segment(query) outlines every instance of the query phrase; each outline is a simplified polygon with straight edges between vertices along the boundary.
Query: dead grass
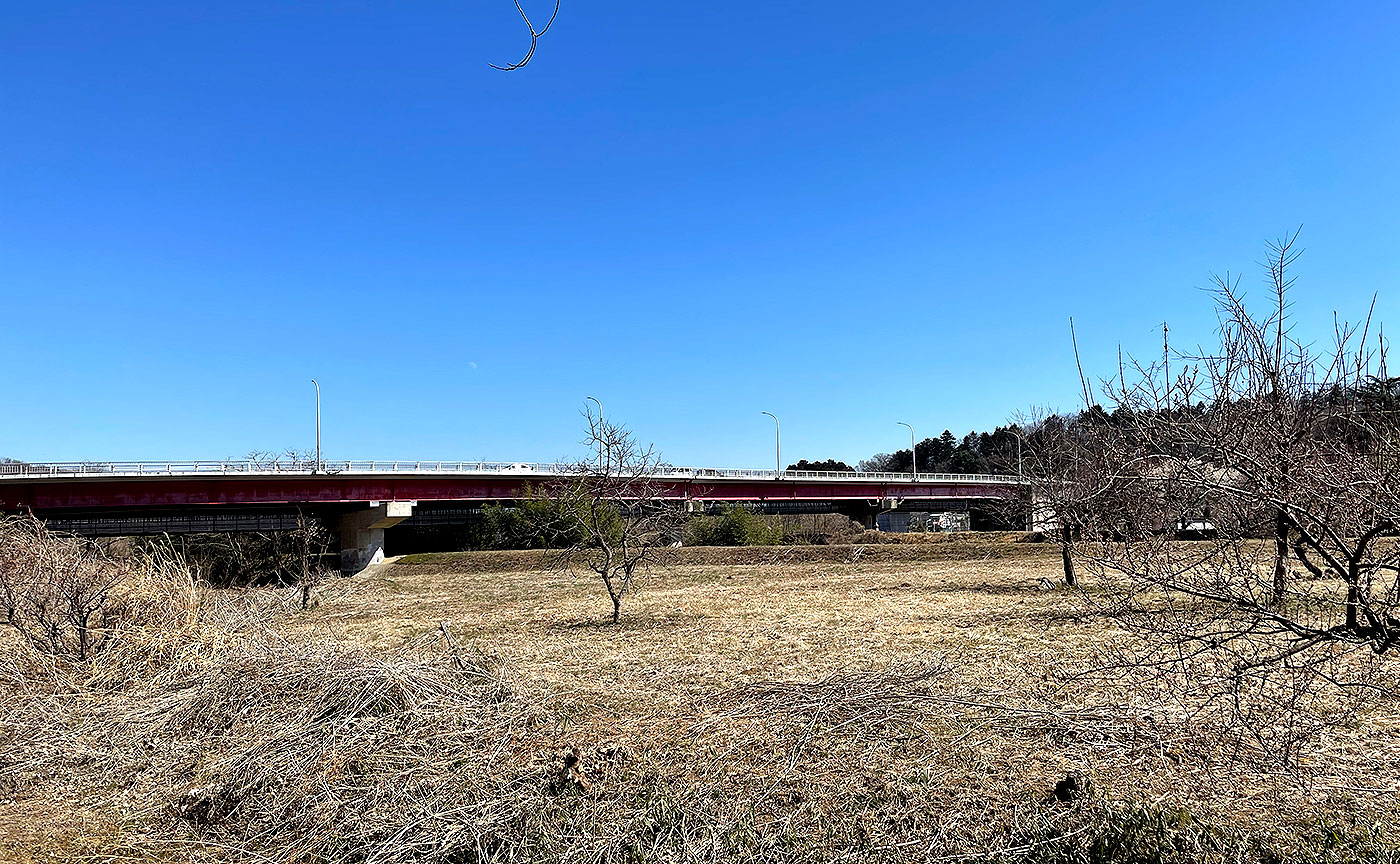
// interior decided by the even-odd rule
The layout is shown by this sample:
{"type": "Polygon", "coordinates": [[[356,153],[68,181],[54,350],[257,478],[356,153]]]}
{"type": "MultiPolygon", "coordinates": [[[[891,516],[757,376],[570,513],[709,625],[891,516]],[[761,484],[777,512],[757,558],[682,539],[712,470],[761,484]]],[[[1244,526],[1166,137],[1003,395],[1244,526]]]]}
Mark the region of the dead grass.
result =
{"type": "Polygon", "coordinates": [[[200,631],[164,646],[137,676],[59,674],[46,683],[15,673],[0,683],[17,696],[0,714],[0,858],[39,848],[94,860],[461,861],[714,861],[931,860],[964,855],[1020,860],[1383,860],[1393,855],[1400,773],[1400,712],[1377,705],[1350,728],[1331,730],[1298,767],[1211,738],[1211,726],[1143,683],[1089,675],[1118,631],[1067,592],[1036,587],[1059,566],[1056,547],[984,539],[921,545],[906,555],[866,554],[867,547],[737,550],[722,559],[701,556],[655,578],[625,608],[621,626],[603,624],[611,608],[600,586],[547,571],[488,567],[461,555],[400,565],[327,587],[309,614],[275,591],[207,596],[200,631]],[[1067,804],[1051,794],[1069,774],[1081,792],[1067,804]]]}
{"type": "MultiPolygon", "coordinates": [[[[675,549],[668,559],[676,566],[755,566],[771,563],[775,560],[799,560],[806,563],[848,563],[855,561],[905,562],[967,560],[969,556],[995,558],[1042,558],[1047,547],[1035,540],[1036,535],[1011,532],[906,534],[866,531],[853,543],[781,547],[765,546],[732,547],[716,546],[691,546],[675,549]]],[[[547,569],[546,553],[538,550],[414,554],[401,557],[397,563],[399,572],[440,574],[449,573],[491,573],[547,569]]]]}
{"type": "Polygon", "coordinates": [[[977,776],[960,780],[999,800],[1036,798],[1069,773],[1092,777],[1120,797],[1185,807],[1257,829],[1278,823],[1278,800],[1290,800],[1294,813],[1326,814],[1340,800],[1388,819],[1400,766],[1394,712],[1375,711],[1356,729],[1331,732],[1308,761],[1317,774],[1281,769],[1264,754],[1224,753],[1199,737],[1209,731],[1178,723],[1182,711],[1162,693],[1145,693],[1079,674],[1097,668],[1105,641],[1119,637],[1111,622],[1093,618],[1072,592],[1039,590],[1039,580],[1058,578],[1058,547],[978,538],[920,546],[921,560],[860,555],[852,564],[850,549],[740,550],[754,564],[683,564],[654,580],[630,605],[622,627],[603,626],[606,598],[592,584],[545,572],[491,573],[462,568],[443,574],[422,563],[389,570],[368,606],[326,604],[318,619],[343,638],[387,648],[415,637],[442,619],[475,643],[512,660],[516,669],[587,706],[574,732],[582,739],[616,739],[634,747],[683,738],[713,713],[715,696],[768,682],[804,682],[933,662],[948,670],[940,685],[952,703],[923,702],[924,709],[942,711],[950,725],[924,742],[930,751],[912,760],[925,765],[948,763],[977,776]],[[947,741],[961,742],[955,753],[934,751],[947,741]],[[1235,785],[1242,776],[1251,778],[1247,794],[1235,785]]]}

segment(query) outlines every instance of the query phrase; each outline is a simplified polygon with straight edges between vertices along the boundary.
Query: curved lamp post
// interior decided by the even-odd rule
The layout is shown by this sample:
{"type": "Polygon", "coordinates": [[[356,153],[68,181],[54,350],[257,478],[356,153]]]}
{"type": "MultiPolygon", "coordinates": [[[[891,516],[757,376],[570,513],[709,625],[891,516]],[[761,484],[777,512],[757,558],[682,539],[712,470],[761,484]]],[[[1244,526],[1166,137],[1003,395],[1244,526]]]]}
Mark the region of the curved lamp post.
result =
{"type": "Polygon", "coordinates": [[[1017,453],[1018,478],[1023,478],[1022,447],[1023,440],[1020,434],[1008,428],[1006,431],[1015,436],[1018,442],[1017,453]]]}
{"type": "Polygon", "coordinates": [[[775,434],[776,476],[781,477],[783,473],[782,468],[781,452],[780,433],[780,422],[777,416],[767,411],[761,411],[762,414],[772,417],[775,422],[775,434]]]}
{"type": "Polygon", "coordinates": [[[912,426],[906,422],[899,421],[896,425],[902,425],[909,429],[911,438],[911,458],[914,478],[916,481],[918,476],[917,465],[917,459],[915,437],[915,432],[912,426]]]}
{"type": "Polygon", "coordinates": [[[320,400],[320,391],[319,384],[316,379],[311,379],[311,383],[315,386],[316,398],[316,430],[315,453],[315,466],[312,473],[320,473],[322,461],[321,454],[321,423],[320,400]]]}

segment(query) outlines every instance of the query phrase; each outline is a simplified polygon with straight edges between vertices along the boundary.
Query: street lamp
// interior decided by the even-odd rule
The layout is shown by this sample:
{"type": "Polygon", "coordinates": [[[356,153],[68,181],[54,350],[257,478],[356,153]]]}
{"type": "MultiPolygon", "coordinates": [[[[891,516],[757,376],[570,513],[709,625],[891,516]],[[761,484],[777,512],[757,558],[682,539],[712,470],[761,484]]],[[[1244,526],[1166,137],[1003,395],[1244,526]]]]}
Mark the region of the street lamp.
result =
{"type": "Polygon", "coordinates": [[[319,384],[316,379],[311,379],[311,383],[315,386],[316,398],[316,461],[313,473],[319,473],[321,468],[321,423],[320,400],[320,391],[319,384]]]}
{"type": "Polygon", "coordinates": [[[909,429],[911,437],[911,456],[914,479],[917,480],[918,473],[917,468],[917,460],[915,438],[915,433],[913,427],[909,424],[898,420],[897,425],[902,425],[909,429]]]}
{"type": "Polygon", "coordinates": [[[1017,452],[1018,478],[1023,477],[1022,450],[1022,437],[1019,433],[1008,428],[1006,431],[1015,436],[1018,442],[1017,452]]]}
{"type": "Polygon", "coordinates": [[[587,396],[586,400],[593,401],[598,407],[598,423],[596,433],[598,440],[598,453],[599,471],[604,473],[603,454],[603,442],[604,438],[602,426],[603,414],[602,416],[603,409],[600,401],[593,396],[587,396]]]}
{"type": "Polygon", "coordinates": [[[775,422],[775,442],[776,464],[776,477],[782,477],[782,467],[780,437],[780,422],[775,414],[762,410],[762,414],[772,417],[775,422]]]}

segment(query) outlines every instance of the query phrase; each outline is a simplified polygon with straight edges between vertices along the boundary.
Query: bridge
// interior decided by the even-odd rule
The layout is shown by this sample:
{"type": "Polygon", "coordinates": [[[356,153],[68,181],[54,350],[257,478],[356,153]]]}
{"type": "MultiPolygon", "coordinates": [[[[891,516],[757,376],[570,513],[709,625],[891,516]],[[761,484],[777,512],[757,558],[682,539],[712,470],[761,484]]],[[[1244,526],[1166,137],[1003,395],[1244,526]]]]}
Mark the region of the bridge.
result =
{"type": "MultiPolygon", "coordinates": [[[[576,466],[558,463],[430,461],[320,461],[300,459],[242,460],[165,462],[69,462],[0,464],[0,512],[31,512],[57,528],[89,536],[286,529],[294,527],[303,514],[319,516],[339,531],[344,569],[357,570],[383,558],[384,530],[419,514],[428,517],[493,503],[518,501],[528,489],[576,473],[576,466]]],[[[773,506],[824,505],[872,525],[875,513],[900,507],[947,505],[1015,496],[1020,480],[1007,475],[793,471],[662,466],[651,475],[667,496],[701,506],[713,502],[748,502],[773,506]]]]}

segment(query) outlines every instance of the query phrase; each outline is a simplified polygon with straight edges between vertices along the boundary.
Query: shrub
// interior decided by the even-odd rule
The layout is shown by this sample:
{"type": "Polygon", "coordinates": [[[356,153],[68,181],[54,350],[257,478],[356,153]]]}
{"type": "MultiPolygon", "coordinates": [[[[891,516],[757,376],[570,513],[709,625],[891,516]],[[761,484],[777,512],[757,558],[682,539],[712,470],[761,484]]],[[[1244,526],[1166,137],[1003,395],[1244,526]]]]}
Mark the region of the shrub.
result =
{"type": "Polygon", "coordinates": [[[739,505],[728,505],[719,514],[697,517],[688,525],[686,541],[689,545],[720,546],[781,545],[788,539],[782,518],[766,516],[739,505]]]}
{"type": "Polygon", "coordinates": [[[14,630],[29,646],[48,656],[85,661],[105,649],[122,628],[153,624],[164,626],[187,621],[195,614],[194,586],[187,572],[173,557],[144,555],[119,563],[89,540],[54,533],[36,518],[29,516],[0,519],[0,622],[14,630]]]}
{"type": "Polygon", "coordinates": [[[133,545],[138,554],[149,556],[175,557],[186,562],[202,581],[216,587],[243,587],[302,584],[319,582],[327,570],[333,569],[332,534],[320,520],[309,517],[301,517],[296,528],[276,531],[187,534],[134,538],[133,545]]]}
{"type": "Polygon", "coordinates": [[[523,498],[516,506],[509,507],[494,503],[484,506],[478,518],[468,523],[461,535],[462,550],[495,550],[560,548],[570,546],[578,539],[563,511],[562,502],[535,494],[533,490],[527,489],[523,498]]]}

